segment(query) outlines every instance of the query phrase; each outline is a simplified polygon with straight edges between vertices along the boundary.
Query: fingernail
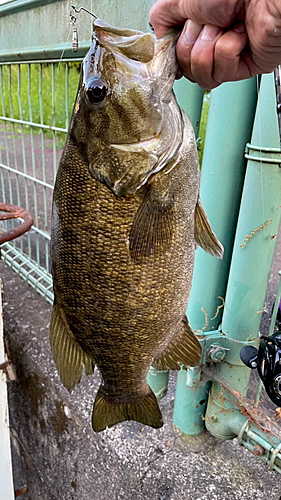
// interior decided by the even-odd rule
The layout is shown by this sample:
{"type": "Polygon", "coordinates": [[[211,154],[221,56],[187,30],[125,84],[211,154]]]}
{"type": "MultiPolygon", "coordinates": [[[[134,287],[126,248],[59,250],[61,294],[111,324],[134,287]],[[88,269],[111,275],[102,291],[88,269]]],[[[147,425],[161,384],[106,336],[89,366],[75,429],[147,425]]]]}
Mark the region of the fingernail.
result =
{"type": "Polygon", "coordinates": [[[207,24],[206,24],[203,29],[201,36],[201,39],[204,41],[210,41],[214,40],[221,31],[221,28],[213,25],[207,24]]]}
{"type": "Polygon", "coordinates": [[[187,20],[184,31],[183,30],[182,37],[184,38],[184,42],[187,44],[194,44],[196,41],[202,29],[202,25],[194,22],[190,20],[187,20]]]}

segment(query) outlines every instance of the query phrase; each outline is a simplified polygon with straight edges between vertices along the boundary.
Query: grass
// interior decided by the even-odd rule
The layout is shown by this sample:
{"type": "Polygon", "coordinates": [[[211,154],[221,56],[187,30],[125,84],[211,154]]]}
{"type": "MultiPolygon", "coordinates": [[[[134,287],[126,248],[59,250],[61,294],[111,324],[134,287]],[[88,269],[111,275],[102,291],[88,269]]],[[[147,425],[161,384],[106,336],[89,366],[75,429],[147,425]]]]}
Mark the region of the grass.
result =
{"type": "MultiPolygon", "coordinates": [[[[1,87],[0,114],[8,117],[63,128],[67,128],[76,94],[78,85],[80,68],[80,63],[74,62],[68,64],[68,93],[66,96],[66,67],[65,62],[54,66],[53,70],[51,64],[43,64],[41,68],[39,64],[21,64],[20,69],[18,64],[0,67],[0,83],[1,87]],[[41,86],[42,90],[41,99],[39,94],[40,82],[40,78],[42,82],[41,86]],[[68,100],[68,113],[65,105],[68,100]],[[52,91],[54,81],[54,93],[52,91]]],[[[202,163],[203,152],[209,104],[208,94],[205,94],[203,105],[199,135],[201,139],[199,154],[200,166],[202,163]]],[[[62,148],[65,138],[65,134],[56,132],[57,146],[62,148]]],[[[24,126],[24,133],[30,133],[30,127],[24,126]]],[[[52,132],[44,132],[46,137],[52,137],[52,132]]],[[[21,128],[16,126],[16,131],[21,132],[21,128]]],[[[37,134],[37,129],[34,128],[32,132],[37,134]]],[[[8,129],[12,128],[8,123],[8,129]]],[[[38,134],[40,130],[38,127],[38,134]]]]}
{"type": "Polygon", "coordinates": [[[198,153],[199,157],[200,167],[201,169],[202,164],[204,147],[206,131],[209,108],[209,105],[210,93],[205,93],[202,110],[201,117],[199,133],[199,136],[201,140],[199,149],[198,153]]]}
{"type": "MultiPolygon", "coordinates": [[[[30,65],[22,64],[19,70],[19,65],[3,66],[1,78],[1,89],[0,114],[10,118],[20,119],[57,127],[62,128],[67,128],[77,90],[79,78],[79,71],[80,63],[70,63],[68,75],[68,92],[66,96],[66,65],[63,63],[56,65],[53,70],[51,64],[43,64],[41,71],[39,63],[30,65]],[[40,86],[40,79],[42,82],[42,87],[41,97],[39,92],[40,86]],[[66,104],[68,100],[68,113],[66,104]],[[52,91],[54,81],[54,93],[52,91]]],[[[25,132],[29,132],[29,127],[25,127],[25,132]]]]}

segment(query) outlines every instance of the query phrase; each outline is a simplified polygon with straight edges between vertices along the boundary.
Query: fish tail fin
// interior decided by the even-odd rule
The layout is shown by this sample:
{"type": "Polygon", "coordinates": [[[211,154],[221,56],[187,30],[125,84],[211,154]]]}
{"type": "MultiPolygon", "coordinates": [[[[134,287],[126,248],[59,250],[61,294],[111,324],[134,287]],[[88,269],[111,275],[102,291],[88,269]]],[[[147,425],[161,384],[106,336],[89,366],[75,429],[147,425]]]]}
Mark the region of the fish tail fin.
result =
{"type": "Polygon", "coordinates": [[[108,427],[112,427],[118,423],[131,420],[137,421],[143,424],[148,425],[154,428],[158,428],[162,427],[163,423],[162,415],[158,405],[156,397],[148,385],[147,386],[147,392],[144,396],[134,397],[133,400],[128,397],[122,399],[106,395],[102,387],[99,388],[94,405],[92,419],[92,425],[95,432],[99,432],[104,430],[108,427]]]}

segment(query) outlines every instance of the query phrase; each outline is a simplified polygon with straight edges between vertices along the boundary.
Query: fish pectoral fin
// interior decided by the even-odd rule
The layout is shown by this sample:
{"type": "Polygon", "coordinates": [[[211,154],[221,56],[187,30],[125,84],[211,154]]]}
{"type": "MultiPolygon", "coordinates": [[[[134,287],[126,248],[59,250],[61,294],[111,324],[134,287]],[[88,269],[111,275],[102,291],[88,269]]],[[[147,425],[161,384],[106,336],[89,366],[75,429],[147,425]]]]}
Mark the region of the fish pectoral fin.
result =
{"type": "Polygon", "coordinates": [[[187,318],[185,316],[182,322],[180,331],[177,337],[173,339],[161,356],[153,361],[152,365],[158,370],[164,371],[169,369],[174,370],[180,370],[180,366],[181,364],[187,367],[194,366],[200,362],[201,356],[201,347],[197,338],[189,325],[187,318]]]}
{"type": "Polygon", "coordinates": [[[149,185],[144,198],[137,212],[130,232],[129,243],[129,249],[132,260],[139,262],[144,258],[159,254],[167,249],[171,243],[174,229],[174,205],[173,196],[169,193],[163,193],[159,190],[158,192],[152,185],[149,185]]]}
{"type": "Polygon", "coordinates": [[[107,395],[101,385],[98,391],[96,397],[93,410],[92,423],[93,429],[95,432],[99,432],[115,425],[120,422],[133,420],[152,427],[154,428],[158,428],[162,427],[163,423],[161,412],[158,405],[156,397],[148,385],[147,386],[147,394],[130,401],[130,397],[126,398],[124,397],[122,402],[119,398],[107,395]]]}
{"type": "Polygon", "coordinates": [[[80,382],[84,368],[87,375],[92,374],[94,370],[94,362],[92,358],[86,354],[75,340],[62,310],[58,305],[54,304],[53,309],[50,327],[50,341],[53,357],[63,385],[70,391],[80,382]]]}
{"type": "Polygon", "coordinates": [[[203,250],[215,257],[222,259],[223,257],[224,249],[222,245],[217,238],[213,231],[210,223],[201,202],[199,197],[198,200],[195,211],[194,237],[197,244],[202,247],[203,250]]]}

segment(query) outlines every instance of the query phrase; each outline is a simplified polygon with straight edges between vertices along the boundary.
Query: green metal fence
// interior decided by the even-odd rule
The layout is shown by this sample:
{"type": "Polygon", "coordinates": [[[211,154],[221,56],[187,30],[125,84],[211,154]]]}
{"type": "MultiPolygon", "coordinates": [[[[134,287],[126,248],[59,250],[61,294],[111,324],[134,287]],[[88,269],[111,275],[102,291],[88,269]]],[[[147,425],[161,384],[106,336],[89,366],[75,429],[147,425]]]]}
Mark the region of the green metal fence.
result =
{"type": "MultiPolygon", "coordinates": [[[[6,262],[51,303],[53,299],[52,282],[50,271],[49,245],[50,241],[51,209],[52,193],[56,171],[68,126],[79,77],[79,65],[70,59],[52,59],[44,61],[23,62],[18,64],[6,62],[0,63],[0,82],[1,92],[0,115],[0,159],[2,198],[5,203],[14,204],[25,208],[32,213],[35,221],[31,231],[18,241],[6,244],[2,248],[2,257],[6,262]]],[[[10,221],[4,224],[8,226],[15,223],[10,221]]]]}

